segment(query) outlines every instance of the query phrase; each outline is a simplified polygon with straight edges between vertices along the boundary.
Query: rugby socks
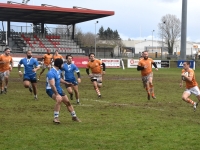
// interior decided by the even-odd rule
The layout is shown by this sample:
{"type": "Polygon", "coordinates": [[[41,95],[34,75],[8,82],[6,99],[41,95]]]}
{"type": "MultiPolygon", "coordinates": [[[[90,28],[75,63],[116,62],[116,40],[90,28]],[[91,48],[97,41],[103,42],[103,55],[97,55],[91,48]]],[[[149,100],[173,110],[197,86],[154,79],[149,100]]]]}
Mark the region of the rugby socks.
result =
{"type": "Polygon", "coordinates": [[[99,89],[94,87],[94,89],[95,89],[97,94],[100,95],[102,94],[100,93],[99,89]]]}
{"type": "Polygon", "coordinates": [[[146,87],[146,92],[147,90],[148,95],[150,95],[150,88],[148,87],[146,87]]]}
{"type": "Polygon", "coordinates": [[[35,95],[34,98],[37,99],[37,95],[35,95]]]}
{"type": "Polygon", "coordinates": [[[54,111],[54,118],[58,118],[59,116],[59,111],[54,111]]]}
{"type": "Polygon", "coordinates": [[[187,97],[186,102],[192,104],[193,106],[195,102],[193,101],[189,98],[188,99],[187,97]]]}
{"type": "Polygon", "coordinates": [[[150,84],[150,90],[153,97],[154,95],[154,86],[150,84]]]}
{"type": "Polygon", "coordinates": [[[71,111],[73,112],[70,112],[72,117],[76,117],[76,115],[75,111],[71,111]]]}

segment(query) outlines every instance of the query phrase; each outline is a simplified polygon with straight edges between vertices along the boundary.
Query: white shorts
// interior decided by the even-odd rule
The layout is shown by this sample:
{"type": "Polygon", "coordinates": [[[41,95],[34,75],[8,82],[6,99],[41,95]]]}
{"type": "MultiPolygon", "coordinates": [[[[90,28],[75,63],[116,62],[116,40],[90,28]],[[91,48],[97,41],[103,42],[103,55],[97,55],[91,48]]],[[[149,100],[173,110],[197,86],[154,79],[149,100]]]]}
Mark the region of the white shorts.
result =
{"type": "Polygon", "coordinates": [[[200,95],[200,91],[198,87],[196,86],[189,89],[187,89],[184,91],[190,94],[190,95],[193,94],[196,96],[200,95]]]}
{"type": "Polygon", "coordinates": [[[42,69],[50,68],[51,66],[51,64],[48,65],[44,64],[42,65],[42,69]]]}
{"type": "Polygon", "coordinates": [[[97,83],[102,83],[102,74],[93,74],[92,78],[91,76],[91,81],[97,81],[97,83]]]}
{"type": "Polygon", "coordinates": [[[5,76],[6,77],[9,77],[10,75],[10,71],[8,70],[4,72],[0,72],[0,79],[3,80],[5,76]]]}

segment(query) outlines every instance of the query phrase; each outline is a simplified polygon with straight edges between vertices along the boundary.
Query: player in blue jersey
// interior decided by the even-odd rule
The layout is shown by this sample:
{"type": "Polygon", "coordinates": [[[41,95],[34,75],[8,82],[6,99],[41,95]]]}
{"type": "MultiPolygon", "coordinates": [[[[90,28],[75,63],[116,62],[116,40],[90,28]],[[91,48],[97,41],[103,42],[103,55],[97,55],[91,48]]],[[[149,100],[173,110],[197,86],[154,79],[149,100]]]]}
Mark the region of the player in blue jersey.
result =
{"type": "Polygon", "coordinates": [[[29,88],[29,90],[32,94],[32,90],[34,94],[34,99],[37,99],[37,77],[36,72],[39,68],[40,69],[38,62],[35,58],[32,58],[32,54],[31,50],[28,50],[26,53],[27,57],[24,58],[20,60],[19,64],[18,65],[18,69],[20,77],[22,77],[23,74],[23,83],[25,88],[29,88]],[[21,65],[24,65],[24,73],[22,73],[20,69],[21,69],[21,65]],[[33,91],[32,89],[33,87],[33,91]]]}
{"type": "Polygon", "coordinates": [[[72,61],[73,57],[71,55],[67,55],[66,58],[66,63],[64,63],[63,68],[62,66],[61,70],[64,71],[64,79],[67,83],[68,82],[72,83],[72,85],[65,84],[65,88],[66,87],[68,92],[70,95],[70,99],[73,100],[73,90],[74,90],[77,103],[78,105],[79,103],[79,96],[78,87],[78,83],[81,83],[80,72],[76,65],[72,63],[72,61]],[[76,81],[76,79],[75,74],[74,76],[74,72],[76,72],[78,77],[76,81]]]}
{"type": "Polygon", "coordinates": [[[63,92],[62,87],[61,89],[60,83],[69,84],[71,85],[71,83],[64,81],[61,77],[61,70],[60,70],[63,65],[63,60],[58,58],[54,62],[54,67],[49,71],[48,72],[46,76],[46,92],[50,97],[56,101],[56,103],[54,109],[54,118],[53,122],[58,124],[60,123],[59,118],[59,113],[61,105],[61,102],[63,102],[66,106],[68,110],[71,114],[73,122],[74,121],[81,122],[77,117],[73,107],[69,101],[68,97],[63,92]]]}

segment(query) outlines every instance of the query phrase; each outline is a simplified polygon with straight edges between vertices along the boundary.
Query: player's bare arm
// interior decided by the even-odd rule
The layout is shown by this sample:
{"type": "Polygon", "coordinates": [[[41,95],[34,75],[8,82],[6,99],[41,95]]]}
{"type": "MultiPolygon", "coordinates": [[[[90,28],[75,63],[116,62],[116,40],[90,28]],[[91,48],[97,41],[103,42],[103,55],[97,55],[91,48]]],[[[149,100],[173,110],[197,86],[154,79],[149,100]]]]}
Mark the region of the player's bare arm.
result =
{"type": "Polygon", "coordinates": [[[55,81],[56,80],[52,79],[48,81],[50,82],[49,83],[53,92],[55,95],[59,95],[55,86],[55,81]]]}
{"type": "Polygon", "coordinates": [[[55,100],[58,101],[62,101],[62,97],[60,95],[57,91],[56,86],[55,88],[55,83],[54,79],[50,79],[52,80],[49,80],[49,83],[53,92],[55,96],[55,100]]]}
{"type": "Polygon", "coordinates": [[[72,83],[66,81],[61,78],[60,79],[60,83],[67,84],[68,85],[72,85],[72,83]]]}
{"type": "Polygon", "coordinates": [[[33,72],[37,72],[38,69],[39,71],[40,67],[39,66],[35,68],[34,67],[33,72]]]}
{"type": "Polygon", "coordinates": [[[11,67],[10,70],[11,72],[14,65],[14,62],[12,60],[10,63],[11,67]]]}
{"type": "Polygon", "coordinates": [[[77,77],[78,84],[79,83],[81,83],[80,72],[77,72],[78,79],[77,77]]]}
{"type": "Polygon", "coordinates": [[[23,73],[21,71],[21,66],[22,65],[18,64],[18,68],[19,76],[22,77],[23,73]]]}
{"type": "Polygon", "coordinates": [[[182,79],[179,85],[181,89],[183,86],[183,80],[182,79]]]}

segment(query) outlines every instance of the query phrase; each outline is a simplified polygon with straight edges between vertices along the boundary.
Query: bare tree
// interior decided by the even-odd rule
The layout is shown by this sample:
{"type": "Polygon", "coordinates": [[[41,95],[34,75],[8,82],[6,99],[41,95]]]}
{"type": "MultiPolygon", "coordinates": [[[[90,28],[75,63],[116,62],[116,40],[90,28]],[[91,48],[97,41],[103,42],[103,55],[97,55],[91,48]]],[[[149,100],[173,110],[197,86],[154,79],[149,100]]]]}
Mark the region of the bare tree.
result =
{"type": "Polygon", "coordinates": [[[181,24],[180,19],[179,19],[174,15],[168,14],[164,16],[161,19],[161,23],[158,24],[159,33],[159,37],[163,39],[164,43],[168,48],[168,52],[169,54],[173,54],[173,49],[176,41],[180,38],[181,32],[181,24]]]}

